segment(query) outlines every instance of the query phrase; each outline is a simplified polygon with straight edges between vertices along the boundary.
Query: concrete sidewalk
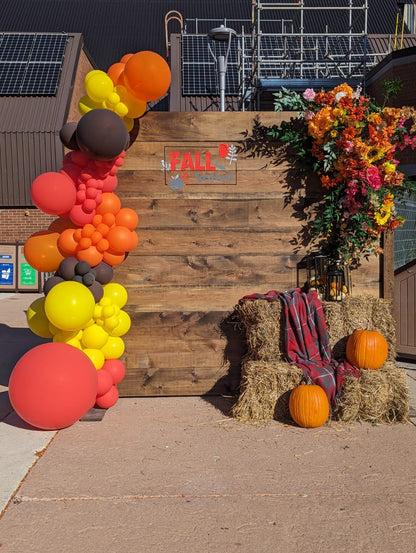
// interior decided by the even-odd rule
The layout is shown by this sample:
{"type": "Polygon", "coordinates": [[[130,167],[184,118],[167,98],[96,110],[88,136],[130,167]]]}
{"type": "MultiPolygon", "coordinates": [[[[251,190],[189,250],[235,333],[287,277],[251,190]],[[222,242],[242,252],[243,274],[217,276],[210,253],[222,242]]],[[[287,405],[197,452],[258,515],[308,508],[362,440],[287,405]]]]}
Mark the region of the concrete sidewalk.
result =
{"type": "MultiPolygon", "coordinates": [[[[416,429],[414,425],[329,424],[317,429],[307,430],[275,422],[263,428],[242,424],[229,417],[230,400],[226,398],[205,399],[192,397],[158,398],[124,398],[108,411],[101,422],[79,422],[64,430],[48,433],[29,429],[13,412],[7,414],[6,363],[1,361],[3,421],[0,425],[0,482],[11,482],[13,469],[20,465],[23,475],[11,485],[10,500],[0,521],[0,551],[9,553],[88,552],[94,550],[113,553],[136,551],[177,553],[288,552],[410,553],[415,551],[416,535],[416,429]]],[[[12,341],[18,357],[35,344],[26,342],[24,311],[34,299],[25,294],[0,299],[0,337],[3,352],[12,341]],[[2,316],[10,309],[14,312],[6,318],[2,316]]],[[[409,370],[413,409],[416,404],[416,373],[409,370]]]]}

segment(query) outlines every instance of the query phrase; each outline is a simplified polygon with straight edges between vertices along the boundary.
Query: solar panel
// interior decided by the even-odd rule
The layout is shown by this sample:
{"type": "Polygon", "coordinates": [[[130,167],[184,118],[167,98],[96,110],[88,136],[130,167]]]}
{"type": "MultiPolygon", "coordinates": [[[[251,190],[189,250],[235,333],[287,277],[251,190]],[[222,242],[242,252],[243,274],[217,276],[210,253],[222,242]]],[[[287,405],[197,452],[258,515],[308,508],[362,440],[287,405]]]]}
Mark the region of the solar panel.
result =
{"type": "MultiPolygon", "coordinates": [[[[181,38],[182,40],[182,91],[183,95],[215,95],[219,94],[218,78],[215,61],[209,51],[207,39],[207,35],[189,35],[183,34],[181,38]]],[[[225,93],[232,95],[238,94],[239,90],[238,51],[238,40],[234,39],[231,43],[226,76],[225,89],[225,93]]],[[[211,47],[216,57],[226,54],[228,42],[219,42],[211,41],[211,47]]]]}
{"type": "Polygon", "coordinates": [[[68,36],[64,34],[40,34],[18,33],[0,33],[0,96],[22,96],[26,95],[47,96],[54,96],[58,88],[68,36]]]}

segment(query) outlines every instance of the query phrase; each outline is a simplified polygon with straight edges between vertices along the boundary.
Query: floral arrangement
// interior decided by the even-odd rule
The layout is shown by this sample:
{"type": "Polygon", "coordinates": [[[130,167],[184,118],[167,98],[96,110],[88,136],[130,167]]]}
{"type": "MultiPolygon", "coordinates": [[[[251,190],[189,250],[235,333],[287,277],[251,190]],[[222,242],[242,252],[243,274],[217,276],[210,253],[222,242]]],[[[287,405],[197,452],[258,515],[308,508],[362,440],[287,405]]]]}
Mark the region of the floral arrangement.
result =
{"type": "Polygon", "coordinates": [[[387,230],[392,230],[403,224],[404,220],[396,211],[395,199],[415,191],[416,185],[398,170],[398,161],[395,157],[396,152],[408,146],[414,149],[416,145],[416,136],[411,135],[416,129],[416,111],[412,108],[393,108],[377,105],[368,97],[344,83],[327,92],[317,92],[309,87],[302,94],[284,89],[275,95],[275,110],[294,110],[299,112],[298,121],[286,122],[269,130],[270,136],[293,147],[298,159],[303,161],[305,168],[312,170],[319,176],[322,187],[323,197],[318,214],[313,223],[313,240],[318,242],[322,251],[332,259],[353,267],[359,265],[361,258],[380,253],[380,235],[387,230]]]}

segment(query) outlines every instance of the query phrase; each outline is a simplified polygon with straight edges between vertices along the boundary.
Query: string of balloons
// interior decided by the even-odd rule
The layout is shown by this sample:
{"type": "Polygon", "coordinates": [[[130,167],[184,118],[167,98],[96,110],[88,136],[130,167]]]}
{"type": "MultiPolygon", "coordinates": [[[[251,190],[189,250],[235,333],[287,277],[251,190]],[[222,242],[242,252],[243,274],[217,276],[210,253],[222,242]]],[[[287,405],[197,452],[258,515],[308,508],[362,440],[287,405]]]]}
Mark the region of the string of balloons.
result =
{"type": "Polygon", "coordinates": [[[30,349],[16,363],[9,380],[9,396],[13,407],[19,416],[34,427],[48,430],[65,428],[80,419],[93,407],[110,408],[119,400],[117,385],[125,377],[125,367],[121,359],[125,350],[123,337],[131,328],[131,318],[125,308],[128,299],[127,288],[114,281],[114,270],[138,244],[137,228],[139,220],[136,212],[123,204],[116,193],[118,173],[130,144],[130,134],[135,120],[145,114],[148,102],[161,98],[169,89],[171,78],[169,66],[156,52],[142,51],[134,54],[127,54],[105,72],[100,70],[89,71],[84,80],[85,95],[77,102],[81,117],[78,122],[67,122],[60,131],[61,142],[69,150],[59,171],[42,173],[31,184],[31,200],[40,211],[57,217],[47,229],[33,233],[24,243],[24,255],[28,263],[38,271],[53,274],[45,283],[42,296],[30,305],[27,312],[28,327],[37,335],[50,341],[30,349]]]}

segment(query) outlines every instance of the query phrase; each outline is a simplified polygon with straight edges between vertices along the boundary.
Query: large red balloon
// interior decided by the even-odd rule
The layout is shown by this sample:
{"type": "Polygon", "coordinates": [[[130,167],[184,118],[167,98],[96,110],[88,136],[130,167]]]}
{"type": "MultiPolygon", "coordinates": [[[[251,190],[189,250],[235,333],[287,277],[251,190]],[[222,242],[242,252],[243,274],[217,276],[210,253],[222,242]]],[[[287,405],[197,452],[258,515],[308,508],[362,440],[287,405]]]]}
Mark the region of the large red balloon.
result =
{"type": "Polygon", "coordinates": [[[19,416],[25,421],[35,427],[47,430],[56,430],[69,426],[81,418],[94,406],[97,393],[97,371],[88,356],[79,349],[67,344],[59,342],[52,342],[37,346],[22,356],[13,369],[9,383],[9,396],[13,407],[19,416]]]}
{"type": "Polygon", "coordinates": [[[156,100],[160,98],[166,93],[169,88],[171,80],[171,73],[168,63],[157,53],[150,51],[141,51],[130,57],[127,62],[124,71],[124,76],[125,86],[134,97],[146,102],[156,100]]]}
{"type": "Polygon", "coordinates": [[[72,179],[65,173],[49,172],[39,175],[33,182],[31,188],[31,197],[35,205],[45,213],[55,215],[65,214],[70,211],[74,204],[76,199],[76,186],[72,179]]]}

